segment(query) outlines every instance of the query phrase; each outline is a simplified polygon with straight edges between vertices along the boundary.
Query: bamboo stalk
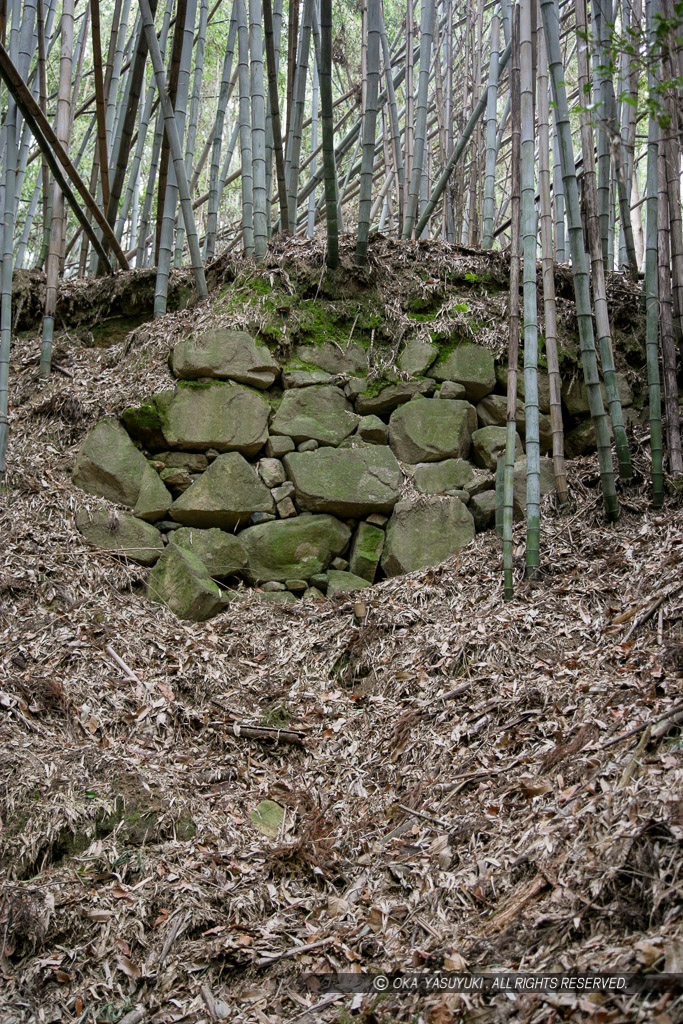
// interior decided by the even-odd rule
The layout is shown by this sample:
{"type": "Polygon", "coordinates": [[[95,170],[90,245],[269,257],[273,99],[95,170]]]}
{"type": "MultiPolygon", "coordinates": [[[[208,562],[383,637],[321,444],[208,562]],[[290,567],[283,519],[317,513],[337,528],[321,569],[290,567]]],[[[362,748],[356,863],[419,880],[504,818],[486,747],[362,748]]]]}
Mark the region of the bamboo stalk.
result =
{"type": "Polygon", "coordinates": [[[265,118],[265,99],[263,69],[263,40],[261,20],[261,0],[249,0],[250,91],[251,99],[251,121],[252,143],[254,248],[255,258],[260,259],[266,254],[268,235],[266,209],[266,181],[265,148],[266,125],[265,118]]]}
{"type": "Polygon", "coordinates": [[[491,31],[489,77],[487,96],[486,123],[486,151],[485,182],[483,204],[483,235],[482,248],[491,250],[493,243],[493,229],[495,202],[495,179],[497,112],[499,61],[499,37],[500,33],[498,16],[494,15],[491,21],[491,31]]]}
{"type": "MultiPolygon", "coordinates": [[[[663,500],[663,467],[660,378],[659,374],[658,329],[659,300],[657,274],[657,258],[658,250],[657,227],[658,156],[660,128],[653,110],[649,115],[647,157],[646,246],[645,281],[646,326],[646,347],[650,425],[650,442],[652,458],[653,507],[661,507],[663,500]]],[[[648,90],[652,100],[657,94],[657,80],[654,68],[656,48],[656,20],[658,13],[658,0],[646,0],[646,16],[649,57],[648,66],[648,90]]]]}
{"type": "Polygon", "coordinates": [[[371,216],[372,196],[372,182],[375,153],[375,144],[379,79],[380,29],[380,0],[368,0],[367,15],[367,76],[365,96],[360,187],[358,210],[358,226],[356,252],[355,258],[358,265],[363,266],[367,261],[367,250],[371,216]]]}

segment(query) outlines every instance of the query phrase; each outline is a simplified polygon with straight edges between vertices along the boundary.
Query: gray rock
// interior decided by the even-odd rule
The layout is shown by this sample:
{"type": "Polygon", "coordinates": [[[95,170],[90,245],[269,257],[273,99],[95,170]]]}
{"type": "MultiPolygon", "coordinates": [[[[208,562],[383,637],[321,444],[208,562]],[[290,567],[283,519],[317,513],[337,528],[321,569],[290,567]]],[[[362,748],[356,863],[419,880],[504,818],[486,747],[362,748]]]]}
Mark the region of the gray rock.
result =
{"type": "MultiPolygon", "coordinates": [[[[591,415],[587,389],[581,376],[577,373],[573,378],[562,382],[562,398],[569,415],[577,418],[591,415]]],[[[622,407],[627,407],[633,404],[633,394],[625,373],[618,370],[616,374],[617,382],[617,389],[622,407]]],[[[604,405],[608,405],[605,384],[601,382],[601,391],[604,405]]]]}
{"type": "Polygon", "coordinates": [[[349,563],[350,572],[372,583],[374,581],[385,541],[385,535],[384,530],[365,522],[361,522],[358,526],[352,542],[349,563]]]}
{"type": "Polygon", "coordinates": [[[261,600],[268,603],[287,605],[296,603],[296,597],[292,593],[285,590],[281,592],[264,592],[259,595],[261,600]]]}
{"type": "Polygon", "coordinates": [[[282,375],[283,388],[288,389],[328,384],[331,379],[331,374],[321,371],[313,371],[295,368],[284,368],[282,375]]]}
{"type": "Polygon", "coordinates": [[[481,346],[463,343],[441,358],[431,367],[430,374],[438,381],[454,381],[465,386],[467,399],[473,402],[479,401],[494,389],[496,382],[493,352],[481,346]]]}
{"type": "Polygon", "coordinates": [[[206,454],[199,453],[179,452],[162,452],[155,455],[155,460],[159,461],[167,468],[179,468],[184,469],[189,473],[202,473],[208,466],[208,459],[206,454]]]}
{"type": "Polygon", "coordinates": [[[247,577],[252,584],[262,581],[275,580],[282,582],[294,578],[308,580],[325,569],[333,557],[344,551],[350,539],[350,530],[342,523],[330,516],[303,516],[262,524],[248,528],[240,533],[240,540],[246,549],[248,558],[247,577]]]}
{"type": "Polygon", "coordinates": [[[190,474],[187,469],[179,468],[166,468],[160,472],[160,478],[164,485],[172,487],[178,491],[184,491],[191,485],[192,481],[190,474]]]}
{"type": "Polygon", "coordinates": [[[121,420],[130,437],[140,442],[150,451],[159,450],[166,447],[162,432],[162,416],[163,412],[173,398],[174,391],[168,390],[156,394],[149,399],[145,400],[137,407],[128,407],[121,413],[121,420]]]}
{"type": "Polygon", "coordinates": [[[306,452],[315,451],[319,446],[318,441],[311,439],[300,443],[297,446],[297,451],[302,452],[306,452]]]}
{"type": "Polygon", "coordinates": [[[397,362],[399,369],[414,376],[422,376],[437,358],[439,351],[436,346],[415,339],[407,342],[399,355],[397,362]]]}
{"type": "Polygon", "coordinates": [[[136,504],[144,477],[149,468],[145,457],[135,446],[122,426],[114,418],[106,418],[97,424],[82,444],[76,462],[73,474],[74,484],[91,494],[99,495],[121,504],[132,506],[136,504]]]}
{"type": "Polygon", "coordinates": [[[389,426],[389,443],[397,458],[410,464],[438,461],[452,457],[465,458],[469,451],[472,431],[476,429],[476,410],[468,402],[448,400],[425,400],[406,404],[392,413],[389,426]]]}
{"type": "Polygon", "coordinates": [[[388,517],[377,513],[373,513],[367,517],[366,521],[370,524],[381,528],[385,527],[388,521],[388,517]]]}
{"type": "Polygon", "coordinates": [[[273,512],[273,501],[270,492],[260,480],[254,470],[239,453],[233,452],[219,456],[199,479],[174,502],[170,510],[171,517],[184,525],[209,528],[214,527],[230,530],[248,521],[253,512],[273,512]]]}
{"type": "Polygon", "coordinates": [[[278,459],[270,458],[263,458],[259,461],[258,468],[258,473],[266,487],[270,489],[274,488],[282,484],[286,480],[284,469],[282,464],[278,459]]]}
{"type": "Polygon", "coordinates": [[[358,434],[364,440],[370,443],[386,445],[388,433],[388,426],[380,420],[378,416],[374,415],[363,416],[358,426],[358,434]]]}
{"type": "Polygon", "coordinates": [[[313,585],[307,589],[302,600],[307,603],[317,602],[325,599],[325,594],[313,585]]]}
{"type": "Polygon", "coordinates": [[[149,524],[126,513],[99,511],[90,513],[86,510],[81,510],[76,516],[76,526],[88,542],[98,547],[130,559],[142,565],[151,566],[157,561],[164,549],[163,541],[158,530],[149,524]]]}
{"type": "Polygon", "coordinates": [[[447,495],[452,496],[457,498],[463,502],[463,504],[468,505],[471,499],[471,495],[467,490],[456,488],[450,489],[445,492],[447,495]]]}
{"type": "MultiPolygon", "coordinates": [[[[505,396],[491,394],[483,399],[477,406],[477,413],[480,427],[492,425],[505,426],[507,419],[507,400],[505,396]]],[[[552,432],[550,418],[544,414],[539,412],[539,438],[541,451],[549,451],[552,447],[552,432]]],[[[524,438],[526,433],[526,415],[524,403],[518,399],[516,407],[516,426],[520,437],[524,438]]]]}
{"type": "Polygon", "coordinates": [[[297,504],[300,509],[313,512],[328,512],[343,517],[360,517],[374,512],[389,513],[398,499],[402,474],[393,452],[386,446],[371,445],[366,448],[348,449],[323,448],[311,453],[292,453],[284,457],[288,475],[294,484],[297,504]]]}
{"type": "MultiPolygon", "coordinates": [[[[505,452],[506,442],[506,427],[488,426],[474,431],[472,438],[474,460],[479,466],[494,472],[496,468],[498,456],[505,452]]],[[[524,455],[524,449],[520,437],[516,433],[515,454],[516,459],[524,455]]]]}
{"type": "MultiPolygon", "coordinates": [[[[514,463],[514,473],[513,512],[515,520],[520,520],[524,518],[526,513],[526,457],[522,457],[514,463]]],[[[555,490],[555,482],[552,458],[542,457],[540,461],[540,493],[542,497],[555,490]]]]}
{"type": "Polygon", "coordinates": [[[363,416],[372,415],[384,415],[403,405],[418,395],[427,395],[432,393],[434,389],[434,382],[429,380],[402,382],[385,385],[378,393],[358,394],[355,399],[355,410],[363,416]]]}
{"type": "Polygon", "coordinates": [[[256,525],[274,521],[278,518],[274,513],[257,512],[250,515],[250,522],[252,525],[256,525]]]}
{"type": "Polygon", "coordinates": [[[148,463],[143,475],[137,500],[134,509],[134,515],[138,518],[151,523],[157,522],[165,516],[173,501],[173,497],[163,483],[158,474],[148,463]]]}
{"type": "Polygon", "coordinates": [[[466,488],[474,475],[474,470],[471,464],[465,459],[447,459],[441,462],[419,464],[415,468],[413,479],[414,486],[420,493],[439,494],[457,488],[466,488]]]}
{"type": "Polygon", "coordinates": [[[368,367],[366,352],[361,346],[353,343],[342,346],[327,342],[319,346],[315,345],[300,345],[295,348],[294,356],[301,363],[317,367],[331,374],[346,373],[352,375],[366,375],[368,367]]]}
{"type": "Polygon", "coordinates": [[[295,579],[286,580],[285,582],[286,589],[291,592],[300,594],[307,590],[308,586],[307,582],[305,580],[295,579]]]}
{"type": "Polygon", "coordinates": [[[162,531],[167,532],[171,532],[176,531],[182,528],[181,524],[170,520],[163,520],[156,523],[156,528],[162,531]]]}
{"type": "Polygon", "coordinates": [[[148,584],[148,596],[150,600],[166,605],[178,618],[196,621],[203,621],[215,615],[225,608],[231,599],[230,592],[219,587],[210,577],[203,563],[192,552],[170,542],[150,574],[148,584]]]}
{"type": "Polygon", "coordinates": [[[454,555],[471,541],[475,533],[473,516],[460,500],[454,497],[421,497],[415,500],[403,501],[397,504],[387,527],[385,546],[380,564],[387,576],[394,576],[435,565],[454,555]]]}
{"type": "Polygon", "coordinates": [[[312,439],[322,444],[335,446],[356,429],[359,419],[341,390],[334,387],[313,387],[286,391],[271,424],[271,434],[283,434],[291,437],[298,444],[312,439]]]}
{"type": "Polygon", "coordinates": [[[278,502],[276,506],[278,516],[282,519],[288,519],[297,515],[297,510],[291,498],[292,497],[285,497],[278,502]]]}
{"type": "Polygon", "coordinates": [[[332,597],[338,594],[351,592],[371,586],[367,579],[361,578],[351,572],[332,570],[328,574],[327,597],[332,597]]]}
{"type": "Polygon", "coordinates": [[[442,382],[437,397],[441,399],[461,400],[466,398],[466,389],[464,385],[456,382],[447,380],[442,382]]]}
{"type": "Polygon", "coordinates": [[[171,362],[174,375],[180,379],[195,380],[202,378],[212,378],[229,379],[265,390],[272,385],[279,373],[279,367],[266,345],[258,345],[252,337],[244,332],[227,329],[215,329],[179,342],[174,348],[171,362]]]}
{"type": "MultiPolygon", "coordinates": [[[[349,567],[349,562],[341,557],[336,557],[331,561],[330,566],[330,570],[341,571],[347,571],[349,567]]],[[[329,578],[329,572],[328,575],[329,578]]]]}
{"type": "Polygon", "coordinates": [[[310,583],[312,588],[316,588],[324,594],[326,590],[328,581],[328,577],[326,573],[321,574],[315,574],[310,577],[310,583]]]}
{"type": "Polygon", "coordinates": [[[294,442],[290,437],[284,436],[272,436],[267,439],[265,449],[265,453],[268,458],[275,458],[280,459],[286,454],[296,448],[294,442]]]}
{"type": "Polygon", "coordinates": [[[187,450],[199,450],[213,448],[222,453],[234,451],[250,456],[255,455],[267,440],[267,426],[270,410],[268,403],[254,392],[237,384],[216,382],[205,386],[181,386],[162,415],[162,427],[165,440],[169,446],[187,450]]]}
{"type": "Polygon", "coordinates": [[[472,514],[476,531],[481,532],[493,526],[495,521],[496,506],[497,502],[495,490],[488,490],[480,493],[472,497],[468,505],[468,509],[472,514]]]}
{"type": "Polygon", "coordinates": [[[216,528],[204,530],[192,527],[182,527],[173,533],[171,542],[177,544],[183,548],[190,551],[200,559],[210,576],[222,578],[240,573],[246,565],[247,558],[246,553],[238,538],[231,534],[216,528]]]}
{"type": "Polygon", "coordinates": [[[261,589],[265,592],[281,592],[287,589],[286,584],[278,581],[268,581],[270,582],[263,583],[261,589]]]}
{"type": "Polygon", "coordinates": [[[294,484],[290,481],[286,481],[278,486],[271,489],[271,493],[276,503],[284,499],[292,496],[294,492],[294,484]]]}

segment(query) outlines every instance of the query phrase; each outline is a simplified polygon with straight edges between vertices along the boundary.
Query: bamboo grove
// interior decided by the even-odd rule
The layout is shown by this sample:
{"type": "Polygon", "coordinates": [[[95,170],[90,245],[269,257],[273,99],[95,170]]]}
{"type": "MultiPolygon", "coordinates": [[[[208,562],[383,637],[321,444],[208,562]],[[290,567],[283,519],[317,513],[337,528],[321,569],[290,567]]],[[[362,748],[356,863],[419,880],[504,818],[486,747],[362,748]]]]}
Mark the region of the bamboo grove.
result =
{"type": "Polygon", "coordinates": [[[683,150],[683,3],[679,0],[486,0],[287,0],[0,0],[2,298],[0,353],[0,469],[4,468],[8,434],[8,387],[14,271],[41,267],[47,278],[39,377],[50,374],[56,300],[60,279],[112,273],[118,268],[156,267],[155,315],[165,314],[171,268],[190,265],[200,299],[207,295],[204,267],[226,248],[260,261],[274,236],[324,236],[329,270],[338,266],[340,235],[354,236],[356,263],[365,264],[371,231],[510,252],[508,446],[498,470],[505,498],[502,518],[506,596],[512,594],[512,491],[519,346],[523,344],[523,390],[527,428],[527,572],[539,565],[539,465],[537,369],[541,339],[549,372],[553,462],[559,502],[566,503],[554,271],[556,263],[571,264],[583,371],[595,431],[605,512],[610,521],[618,518],[618,483],[631,480],[631,461],[615,371],[605,275],[615,272],[643,279],[654,506],[663,502],[664,469],[683,474],[677,385],[683,333],[683,240],[681,222],[681,157],[683,150]]]}

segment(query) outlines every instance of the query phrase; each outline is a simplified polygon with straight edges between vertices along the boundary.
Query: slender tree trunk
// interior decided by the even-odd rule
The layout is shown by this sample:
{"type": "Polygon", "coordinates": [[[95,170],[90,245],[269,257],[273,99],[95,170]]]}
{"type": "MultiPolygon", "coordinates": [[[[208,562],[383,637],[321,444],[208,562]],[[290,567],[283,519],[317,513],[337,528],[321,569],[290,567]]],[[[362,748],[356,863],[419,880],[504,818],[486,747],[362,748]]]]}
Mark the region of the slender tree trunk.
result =
{"type": "Polygon", "coordinates": [[[339,229],[338,216],[339,202],[334,144],[334,135],[331,70],[332,64],[332,0],[321,0],[320,17],[321,41],[320,88],[322,142],[322,158],[324,173],[324,189],[326,213],[327,245],[327,264],[330,269],[335,269],[338,265],[338,235],[339,229]]]}
{"type": "Polygon", "coordinates": [[[505,601],[512,600],[514,592],[513,565],[513,523],[514,465],[516,441],[517,383],[519,352],[519,334],[520,304],[519,300],[520,268],[520,161],[521,135],[519,23],[519,7],[515,6],[511,29],[512,63],[510,82],[511,112],[511,223],[508,362],[505,466],[504,475],[503,530],[504,593],[505,601]]]}
{"type": "Polygon", "coordinates": [[[231,82],[235,40],[237,31],[237,0],[233,0],[232,12],[222,70],[221,81],[214,126],[209,177],[209,195],[207,212],[206,255],[207,262],[213,259],[215,252],[219,195],[218,186],[223,132],[231,82]]]}
{"type": "Polygon", "coordinates": [[[358,231],[356,251],[356,263],[362,267],[366,262],[372,200],[372,187],[375,151],[378,88],[379,84],[380,18],[380,0],[368,0],[368,27],[366,105],[364,112],[361,175],[358,214],[358,231]]]}
{"type": "Polygon", "coordinates": [[[261,0],[249,0],[250,83],[252,140],[254,248],[255,258],[260,259],[266,254],[268,235],[266,207],[266,181],[265,148],[266,135],[264,83],[263,72],[263,37],[261,19],[261,0]]]}
{"type": "Polygon", "coordinates": [[[676,368],[676,345],[674,331],[672,302],[669,215],[666,159],[661,146],[658,158],[658,276],[660,323],[665,410],[670,469],[673,476],[683,473],[683,456],[681,450],[681,437],[676,368]]]}
{"type": "Polygon", "coordinates": [[[603,496],[608,520],[615,521],[619,514],[607,421],[600,388],[591,311],[588,266],[583,240],[579,201],[565,83],[565,75],[561,60],[559,22],[555,0],[540,0],[555,106],[556,121],[561,153],[561,162],[567,210],[575,296],[583,369],[591,413],[595,428],[603,496]]]}
{"type": "Polygon", "coordinates": [[[252,256],[254,251],[253,190],[253,160],[250,109],[248,27],[245,0],[237,0],[238,74],[239,102],[240,143],[242,172],[241,179],[243,236],[244,255],[252,256]]]}
{"type": "Polygon", "coordinates": [[[274,40],[272,4],[271,0],[263,0],[264,23],[269,95],[269,101],[278,188],[281,228],[283,232],[289,232],[289,223],[281,123],[280,116],[277,77],[277,67],[274,40]]]}
{"type": "MultiPolygon", "coordinates": [[[[434,0],[423,0],[422,9],[420,43],[420,66],[416,112],[414,150],[407,211],[403,231],[403,238],[410,238],[418,215],[418,204],[420,193],[422,175],[425,162],[425,146],[427,122],[428,88],[430,73],[431,57],[434,26],[434,0]]],[[[418,238],[425,225],[416,234],[418,238]]]]}
{"type": "MultiPolygon", "coordinates": [[[[45,380],[50,375],[55,312],[60,265],[64,241],[65,228],[64,213],[64,195],[55,182],[53,193],[50,241],[46,270],[46,298],[43,325],[40,372],[41,379],[45,380]]],[[[56,130],[57,136],[64,149],[68,150],[71,118],[70,107],[70,93],[72,77],[73,56],[74,0],[63,0],[61,31],[60,72],[56,130]]]]}
{"type": "MultiPolygon", "coordinates": [[[[646,314],[646,345],[650,422],[650,440],[652,459],[653,507],[661,507],[663,500],[663,465],[658,336],[659,302],[657,275],[657,201],[658,155],[660,130],[654,111],[649,116],[647,160],[646,245],[645,288],[646,314]]],[[[654,68],[656,48],[656,19],[658,12],[658,0],[646,0],[648,48],[649,52],[648,71],[648,87],[651,99],[657,96],[657,82],[654,68]]]]}
{"type": "Polygon", "coordinates": [[[486,163],[483,208],[483,238],[482,247],[487,250],[493,247],[493,229],[495,206],[495,180],[497,117],[499,46],[499,18],[495,14],[491,21],[491,38],[486,120],[486,163]]]}
{"type": "Polygon", "coordinates": [[[548,78],[546,46],[541,26],[537,33],[538,79],[539,188],[540,196],[540,235],[541,239],[545,332],[545,343],[549,380],[553,467],[559,506],[564,506],[568,501],[568,487],[564,453],[564,436],[561,405],[561,382],[558,353],[556,305],[552,232],[552,209],[550,183],[550,155],[548,78]]]}

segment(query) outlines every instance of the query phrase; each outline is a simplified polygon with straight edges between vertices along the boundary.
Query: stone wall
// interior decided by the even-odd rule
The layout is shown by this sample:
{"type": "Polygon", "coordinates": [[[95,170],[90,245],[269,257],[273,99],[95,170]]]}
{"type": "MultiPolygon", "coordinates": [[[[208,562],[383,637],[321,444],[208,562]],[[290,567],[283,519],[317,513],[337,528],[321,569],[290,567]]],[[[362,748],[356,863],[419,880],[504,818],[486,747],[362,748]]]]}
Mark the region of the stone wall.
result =
{"type": "MultiPolygon", "coordinates": [[[[268,348],[241,331],[215,330],[181,341],[172,352],[171,367],[177,386],[96,425],[81,447],[72,478],[80,488],[132,509],[132,513],[80,512],[76,524],[88,542],[152,567],[148,597],[164,603],[182,618],[204,620],[239,598],[240,580],[260,589],[263,599],[283,603],[367,587],[377,580],[437,564],[459,551],[480,530],[491,528],[495,514],[495,465],[505,441],[505,379],[487,348],[465,342],[447,350],[421,341],[409,341],[400,353],[394,377],[369,384],[367,354],[361,345],[299,345],[287,365],[280,366],[268,348]]],[[[524,405],[518,403],[514,512],[523,516],[525,488],[524,405]]],[[[541,449],[546,453],[551,445],[547,379],[540,375],[541,449]]],[[[542,457],[542,493],[553,488],[551,459],[542,457]]],[[[579,417],[585,396],[578,390],[563,397],[579,417]]]]}

